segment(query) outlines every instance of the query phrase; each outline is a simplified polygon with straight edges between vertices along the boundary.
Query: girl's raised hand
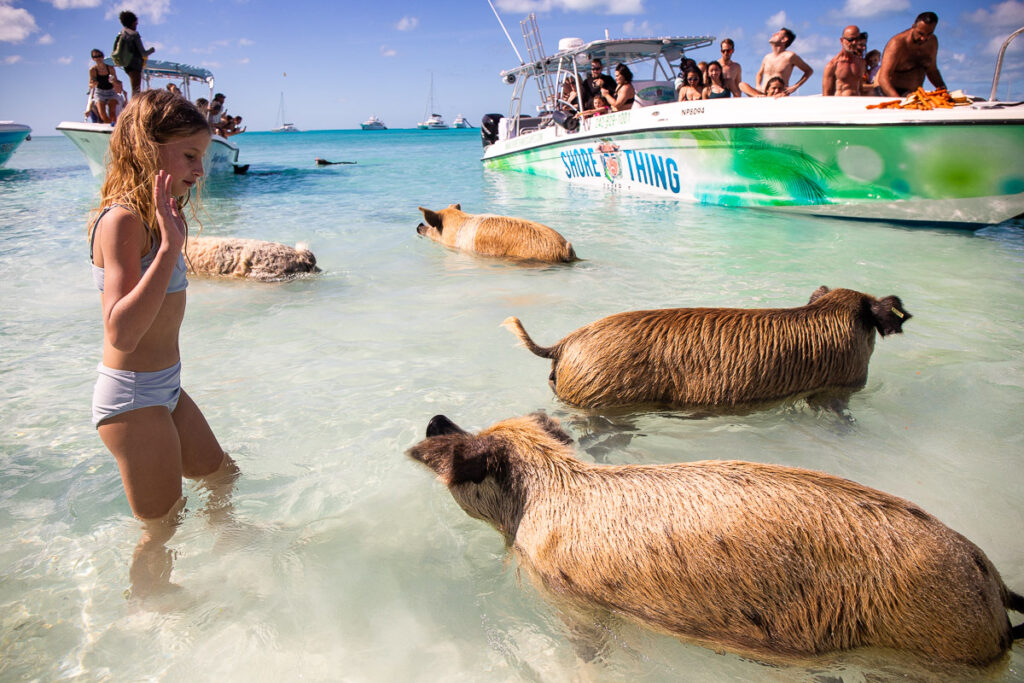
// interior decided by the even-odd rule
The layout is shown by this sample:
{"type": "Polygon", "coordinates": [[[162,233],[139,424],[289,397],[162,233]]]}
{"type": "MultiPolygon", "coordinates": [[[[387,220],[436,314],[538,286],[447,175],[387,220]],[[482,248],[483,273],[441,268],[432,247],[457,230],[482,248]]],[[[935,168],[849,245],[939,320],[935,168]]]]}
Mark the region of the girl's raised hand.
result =
{"type": "Polygon", "coordinates": [[[161,235],[161,240],[173,253],[180,252],[184,244],[186,233],[186,226],[181,216],[175,199],[171,192],[172,178],[165,170],[159,170],[156,175],[154,182],[154,200],[158,225],[161,235]]]}

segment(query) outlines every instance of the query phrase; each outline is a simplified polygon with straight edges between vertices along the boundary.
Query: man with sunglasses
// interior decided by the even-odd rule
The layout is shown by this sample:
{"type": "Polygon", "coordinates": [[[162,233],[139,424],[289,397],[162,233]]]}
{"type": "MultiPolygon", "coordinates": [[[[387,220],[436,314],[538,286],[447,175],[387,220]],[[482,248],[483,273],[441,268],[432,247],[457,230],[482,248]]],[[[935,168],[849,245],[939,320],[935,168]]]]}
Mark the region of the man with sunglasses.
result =
{"type": "Polygon", "coordinates": [[[720,47],[722,56],[719,61],[722,66],[722,81],[724,86],[731,91],[734,97],[740,97],[741,95],[739,84],[742,79],[742,70],[740,64],[731,60],[735,49],[733,40],[729,37],[721,41],[720,47]]]}
{"type": "Polygon", "coordinates": [[[594,98],[601,95],[602,88],[614,92],[616,87],[615,79],[603,73],[603,61],[599,58],[593,58],[591,61],[590,73],[581,83],[582,94],[581,101],[584,106],[588,106],[593,102],[594,98]]]}
{"type": "Polygon", "coordinates": [[[865,80],[864,76],[866,69],[865,59],[860,55],[859,44],[861,33],[859,28],[855,25],[850,25],[845,28],[840,39],[842,48],[840,52],[830,60],[824,71],[822,85],[822,95],[827,96],[861,96],[865,80]]]}
{"type": "Polygon", "coordinates": [[[904,97],[923,85],[926,76],[935,88],[946,88],[936,62],[938,42],[934,34],[938,19],[934,12],[925,12],[918,15],[912,27],[891,38],[884,49],[881,65],[878,72],[877,82],[884,94],[891,97],[904,97]]]}

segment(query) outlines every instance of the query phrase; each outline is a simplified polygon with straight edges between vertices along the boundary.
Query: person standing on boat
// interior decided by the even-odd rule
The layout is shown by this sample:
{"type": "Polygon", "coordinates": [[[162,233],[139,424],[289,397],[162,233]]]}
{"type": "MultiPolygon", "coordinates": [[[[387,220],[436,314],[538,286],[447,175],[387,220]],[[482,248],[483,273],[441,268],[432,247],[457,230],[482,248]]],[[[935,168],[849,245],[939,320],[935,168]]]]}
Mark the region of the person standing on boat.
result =
{"type": "Polygon", "coordinates": [[[926,76],[935,88],[946,88],[945,84],[937,66],[936,59],[938,48],[938,39],[933,35],[939,18],[932,12],[923,12],[916,18],[912,27],[891,38],[884,49],[877,81],[884,95],[892,97],[904,97],[923,85],[926,76]]]}
{"type": "Polygon", "coordinates": [[[156,50],[152,47],[147,50],[144,46],[141,37],[137,31],[138,18],[133,12],[126,10],[120,13],[119,18],[122,25],[122,41],[127,41],[132,54],[132,58],[127,65],[123,67],[130,80],[133,98],[141,92],[142,73],[146,59],[156,50]]]}
{"type": "Polygon", "coordinates": [[[727,38],[721,41],[720,47],[722,56],[720,60],[723,72],[723,83],[730,91],[734,97],[741,97],[740,83],[742,80],[742,70],[740,64],[731,60],[735,50],[734,42],[731,38],[727,38]]]}
{"type": "Polygon", "coordinates": [[[844,30],[840,39],[842,48],[840,52],[830,60],[825,69],[822,82],[822,95],[827,96],[860,96],[864,88],[866,68],[865,60],[860,56],[858,43],[861,33],[859,28],[855,25],[849,25],[844,30]]]}
{"type": "Polygon", "coordinates": [[[716,61],[708,63],[706,84],[702,92],[702,99],[712,99],[727,98],[732,96],[731,91],[725,87],[722,78],[722,68],[720,63],[716,61]]]}
{"type": "Polygon", "coordinates": [[[581,86],[582,91],[580,101],[586,105],[591,103],[595,97],[602,96],[602,90],[614,91],[616,87],[615,80],[603,73],[603,63],[601,59],[594,57],[591,61],[591,68],[590,73],[587,78],[582,81],[581,86]]]}
{"type": "Polygon", "coordinates": [[[96,102],[100,119],[104,123],[115,123],[119,101],[116,88],[120,83],[116,75],[116,70],[104,63],[104,55],[101,50],[93,49],[90,53],[94,63],[89,72],[89,86],[92,91],[92,99],[96,102]]]}
{"type": "Polygon", "coordinates": [[[768,39],[773,51],[765,56],[755,79],[755,87],[760,88],[773,77],[778,76],[787,84],[787,94],[791,94],[807,81],[813,73],[813,69],[800,57],[789,49],[796,37],[794,32],[787,28],[782,27],[768,39]],[[788,85],[793,68],[799,68],[803,73],[801,78],[793,85],[788,85]]]}

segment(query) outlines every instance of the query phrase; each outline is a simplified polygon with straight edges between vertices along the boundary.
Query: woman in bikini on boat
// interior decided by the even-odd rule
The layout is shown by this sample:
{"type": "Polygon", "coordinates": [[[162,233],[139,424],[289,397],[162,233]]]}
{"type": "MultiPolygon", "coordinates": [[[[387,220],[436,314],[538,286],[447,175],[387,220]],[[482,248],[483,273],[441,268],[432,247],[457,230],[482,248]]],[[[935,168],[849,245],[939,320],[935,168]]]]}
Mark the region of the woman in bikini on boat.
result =
{"type": "Polygon", "coordinates": [[[118,94],[121,84],[116,75],[116,70],[112,67],[105,64],[103,52],[97,49],[92,49],[91,54],[94,63],[89,70],[89,86],[93,93],[92,98],[97,104],[100,118],[103,123],[112,123],[116,122],[117,107],[120,101],[118,94]]]}
{"type": "Polygon", "coordinates": [[[112,132],[99,211],[89,228],[94,277],[102,295],[103,357],[93,395],[93,421],[103,442],[117,461],[127,499],[135,516],[146,522],[131,571],[133,587],[167,584],[170,558],[163,546],[173,533],[178,513],[183,508],[182,477],[204,480],[211,492],[211,503],[224,497],[238,471],[232,459],[224,452],[199,408],[180,385],[179,332],[186,306],[186,266],[182,252],[188,229],[182,212],[203,172],[203,157],[212,137],[207,119],[188,101],[165,90],[148,90],[131,99],[112,132]]]}
{"type": "Polygon", "coordinates": [[[707,65],[707,82],[702,93],[702,99],[714,99],[731,97],[732,94],[730,90],[724,86],[722,79],[723,73],[720,62],[712,61],[707,65]]]}
{"type": "Polygon", "coordinates": [[[635,90],[632,84],[632,73],[628,67],[620,63],[615,67],[615,79],[617,84],[614,96],[606,88],[602,88],[601,92],[601,96],[609,105],[612,111],[620,111],[627,110],[632,108],[635,100],[635,90]]]}

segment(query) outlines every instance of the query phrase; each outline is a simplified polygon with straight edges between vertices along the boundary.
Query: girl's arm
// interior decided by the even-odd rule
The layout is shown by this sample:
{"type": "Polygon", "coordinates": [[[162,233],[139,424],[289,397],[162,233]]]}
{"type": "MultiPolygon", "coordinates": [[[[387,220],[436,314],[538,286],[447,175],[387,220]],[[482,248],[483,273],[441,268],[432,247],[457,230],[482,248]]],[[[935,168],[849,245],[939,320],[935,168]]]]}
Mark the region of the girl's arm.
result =
{"type": "Polygon", "coordinates": [[[141,255],[144,249],[145,235],[140,219],[132,214],[125,212],[104,216],[103,229],[98,237],[104,269],[103,315],[105,336],[117,350],[127,353],[133,352],[156,318],[166,297],[166,291],[183,244],[185,228],[170,192],[171,177],[161,170],[157,175],[154,187],[161,241],[153,262],[145,274],[141,273],[141,255]]]}
{"type": "Polygon", "coordinates": [[[90,89],[95,88],[97,84],[97,70],[95,66],[91,66],[89,70],[89,85],[90,89]]]}

